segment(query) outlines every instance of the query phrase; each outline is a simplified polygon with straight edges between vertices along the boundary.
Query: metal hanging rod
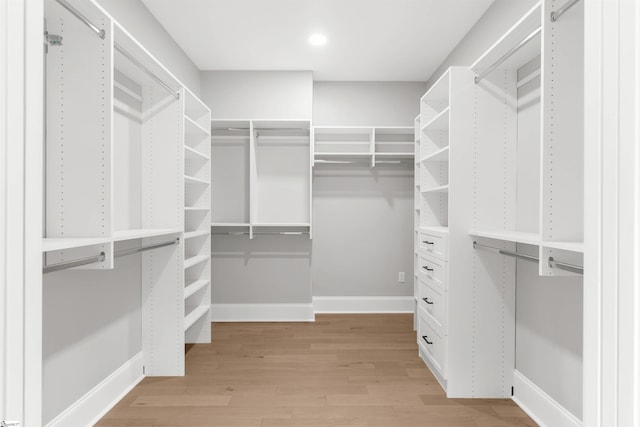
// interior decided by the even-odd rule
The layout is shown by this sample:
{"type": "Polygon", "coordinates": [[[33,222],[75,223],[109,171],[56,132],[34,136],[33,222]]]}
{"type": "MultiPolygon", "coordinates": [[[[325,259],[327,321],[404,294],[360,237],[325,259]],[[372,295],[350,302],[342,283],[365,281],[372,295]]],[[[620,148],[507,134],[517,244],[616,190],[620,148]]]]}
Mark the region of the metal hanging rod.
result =
{"type": "Polygon", "coordinates": [[[179,237],[173,240],[160,243],[143,246],[138,248],[134,248],[122,250],[114,252],[114,258],[122,257],[141,252],[143,252],[163,247],[179,244],[179,237]]]}
{"type": "MultiPolygon", "coordinates": [[[[280,232],[253,232],[252,235],[308,235],[310,232],[301,232],[285,231],[280,232]]],[[[238,232],[213,232],[212,235],[248,235],[252,233],[246,231],[240,231],[238,232]]]]}
{"type": "Polygon", "coordinates": [[[93,31],[102,39],[105,39],[106,33],[104,29],[101,29],[92,23],[92,22],[76,9],[64,0],[56,0],[59,4],[81,21],[93,31]]]}
{"type": "Polygon", "coordinates": [[[581,0],[570,0],[557,10],[550,13],[550,18],[551,22],[556,22],[560,17],[577,3],[581,0]]]}
{"type": "Polygon", "coordinates": [[[43,274],[45,274],[53,272],[72,268],[90,264],[97,263],[105,261],[106,257],[105,252],[100,252],[98,255],[82,258],[72,261],[62,262],[54,264],[48,265],[43,266],[43,274]]]}
{"type": "MultiPolygon", "coordinates": [[[[106,258],[105,252],[101,252],[98,255],[87,257],[72,261],[58,263],[44,266],[43,269],[43,274],[72,268],[95,263],[104,262],[106,258]]],[[[114,252],[114,258],[121,257],[137,253],[172,245],[179,243],[179,238],[170,241],[148,245],[137,248],[127,249],[114,252]]]]}
{"type": "Polygon", "coordinates": [[[114,48],[146,74],[168,92],[173,95],[176,99],[180,99],[180,95],[179,91],[175,91],[168,85],[147,68],[139,61],[127,52],[121,47],[117,44],[114,44],[114,48]]]}
{"type": "Polygon", "coordinates": [[[505,54],[501,57],[493,64],[483,72],[477,75],[474,80],[476,84],[478,83],[515,53],[523,47],[534,38],[541,32],[541,27],[538,27],[518,44],[512,48],[505,54]]]}
{"type": "Polygon", "coordinates": [[[509,256],[520,259],[536,263],[539,263],[539,258],[534,256],[527,255],[511,251],[501,249],[493,247],[480,244],[474,241],[473,244],[474,249],[478,249],[489,252],[509,256]]]}
{"type": "Polygon", "coordinates": [[[571,264],[555,261],[553,257],[549,257],[549,261],[548,259],[550,269],[551,268],[556,268],[574,273],[579,274],[584,274],[584,268],[580,266],[572,264],[571,264]]]}
{"type": "MultiPolygon", "coordinates": [[[[474,241],[473,244],[474,249],[477,249],[493,253],[504,255],[537,263],[541,260],[537,257],[518,253],[480,244],[474,241]]],[[[572,264],[555,261],[553,257],[549,257],[548,264],[550,268],[556,268],[578,274],[583,274],[584,269],[580,266],[572,264]]]]}

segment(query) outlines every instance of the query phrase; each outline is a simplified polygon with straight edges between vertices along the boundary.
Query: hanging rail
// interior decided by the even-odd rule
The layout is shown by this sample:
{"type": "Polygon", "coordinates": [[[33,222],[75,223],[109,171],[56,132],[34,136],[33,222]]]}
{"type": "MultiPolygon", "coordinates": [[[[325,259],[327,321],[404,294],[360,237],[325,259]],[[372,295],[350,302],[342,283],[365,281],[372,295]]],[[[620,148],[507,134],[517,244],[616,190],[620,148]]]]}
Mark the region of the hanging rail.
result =
{"type": "Polygon", "coordinates": [[[292,231],[272,232],[255,232],[251,233],[247,231],[240,231],[236,232],[213,232],[212,235],[247,235],[251,234],[256,235],[308,235],[310,232],[296,232],[292,231]]]}
{"type": "Polygon", "coordinates": [[[43,274],[45,274],[53,272],[72,268],[86,265],[105,261],[106,257],[105,252],[101,252],[97,255],[87,257],[72,261],[62,262],[54,264],[43,266],[43,274]]]}
{"type": "Polygon", "coordinates": [[[134,248],[122,250],[114,252],[114,258],[122,257],[136,253],[147,251],[163,247],[179,244],[179,237],[173,240],[160,243],[143,246],[138,248],[134,248]]]}
{"type": "Polygon", "coordinates": [[[81,21],[93,31],[102,39],[105,39],[106,33],[104,29],[101,29],[92,23],[92,22],[76,9],[64,0],[56,0],[59,4],[81,21]]]}
{"type": "Polygon", "coordinates": [[[483,72],[477,75],[474,80],[476,84],[478,83],[515,53],[523,47],[534,38],[541,32],[541,27],[538,27],[518,44],[512,48],[488,68],[483,72]]]}
{"type": "Polygon", "coordinates": [[[179,91],[175,91],[168,85],[147,68],[142,63],[132,56],[121,47],[117,44],[114,44],[114,48],[146,74],[168,92],[173,95],[176,99],[180,99],[180,95],[179,91]]]}
{"type": "Polygon", "coordinates": [[[550,269],[551,268],[556,268],[574,273],[579,274],[584,274],[584,268],[580,266],[572,264],[571,264],[555,261],[553,257],[549,257],[549,261],[548,259],[550,269]]]}
{"type": "MultiPolygon", "coordinates": [[[[479,244],[475,241],[473,243],[473,248],[489,252],[513,257],[515,258],[537,263],[541,260],[537,257],[523,254],[516,252],[501,249],[485,245],[479,244]]],[[[577,274],[583,274],[584,270],[583,267],[576,265],[557,261],[552,257],[548,257],[548,264],[550,268],[555,268],[571,272],[577,274]]]]}
{"type": "MultiPolygon", "coordinates": [[[[43,269],[43,274],[72,268],[105,261],[106,257],[105,252],[100,252],[100,254],[72,261],[63,262],[44,266],[43,269]]],[[[114,252],[114,258],[121,257],[137,253],[151,250],[171,245],[178,244],[180,239],[178,238],[170,241],[148,245],[137,248],[127,249],[114,252]]]]}
{"type": "Polygon", "coordinates": [[[557,10],[550,13],[550,18],[551,22],[556,22],[560,17],[577,3],[581,0],[570,0],[557,10]]]}

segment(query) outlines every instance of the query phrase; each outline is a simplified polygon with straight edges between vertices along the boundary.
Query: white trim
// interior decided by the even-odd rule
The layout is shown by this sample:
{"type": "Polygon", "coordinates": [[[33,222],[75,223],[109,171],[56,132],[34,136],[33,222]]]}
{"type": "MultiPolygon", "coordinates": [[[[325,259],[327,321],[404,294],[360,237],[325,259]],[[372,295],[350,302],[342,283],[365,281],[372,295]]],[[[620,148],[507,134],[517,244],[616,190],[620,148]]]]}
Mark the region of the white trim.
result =
{"type": "Polygon", "coordinates": [[[579,427],[583,425],[581,421],[522,374],[515,369],[513,382],[514,386],[514,395],[511,399],[519,406],[537,423],[542,427],[579,427]]]}
{"type": "Polygon", "coordinates": [[[315,318],[312,304],[304,304],[295,303],[291,304],[211,304],[211,322],[314,322],[315,318]]]}
{"type": "Polygon", "coordinates": [[[78,426],[87,426],[94,425],[132,389],[144,378],[143,371],[143,353],[140,352],[124,364],[54,419],[46,425],[49,427],[78,426]]]}
{"type": "Polygon", "coordinates": [[[320,296],[318,297],[313,297],[313,305],[315,313],[413,313],[415,306],[415,300],[413,296],[350,296],[320,296]]]}

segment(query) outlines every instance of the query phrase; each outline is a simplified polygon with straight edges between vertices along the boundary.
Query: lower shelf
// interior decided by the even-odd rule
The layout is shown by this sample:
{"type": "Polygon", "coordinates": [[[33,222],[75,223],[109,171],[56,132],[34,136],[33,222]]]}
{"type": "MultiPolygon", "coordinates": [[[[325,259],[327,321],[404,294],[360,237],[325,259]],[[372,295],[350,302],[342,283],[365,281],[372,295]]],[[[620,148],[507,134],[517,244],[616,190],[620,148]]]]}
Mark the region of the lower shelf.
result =
{"type": "Polygon", "coordinates": [[[195,309],[185,316],[184,321],[184,330],[186,331],[190,328],[199,320],[205,315],[209,312],[210,306],[204,305],[206,306],[200,306],[195,309]]]}
{"type": "Polygon", "coordinates": [[[209,256],[201,255],[199,256],[195,256],[185,259],[184,264],[184,268],[186,269],[194,266],[203,262],[206,262],[209,258],[209,256]]]}
{"type": "Polygon", "coordinates": [[[185,287],[184,292],[184,299],[188,299],[188,298],[209,285],[210,281],[208,280],[198,280],[191,283],[185,287]]]}

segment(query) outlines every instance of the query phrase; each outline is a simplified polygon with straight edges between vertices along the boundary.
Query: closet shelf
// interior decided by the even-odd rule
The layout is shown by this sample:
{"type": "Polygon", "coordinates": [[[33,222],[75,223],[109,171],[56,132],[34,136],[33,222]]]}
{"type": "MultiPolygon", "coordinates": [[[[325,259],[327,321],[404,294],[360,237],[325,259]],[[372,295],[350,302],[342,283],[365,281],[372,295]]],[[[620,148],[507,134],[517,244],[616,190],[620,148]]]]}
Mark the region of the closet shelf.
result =
{"type": "Polygon", "coordinates": [[[171,229],[139,229],[125,230],[117,231],[113,233],[113,240],[117,242],[117,241],[121,241],[153,237],[157,237],[166,235],[177,234],[181,232],[182,230],[178,228],[171,229]]]}
{"type": "Polygon", "coordinates": [[[257,227],[308,227],[311,225],[308,223],[253,223],[252,226],[257,227]]]}
{"type": "Polygon", "coordinates": [[[448,161],[449,157],[449,147],[447,144],[447,146],[436,151],[429,155],[428,155],[422,159],[422,162],[443,162],[448,161]]]}
{"type": "Polygon", "coordinates": [[[440,226],[423,226],[419,228],[420,231],[427,232],[433,232],[443,234],[447,234],[449,233],[449,229],[448,227],[440,226]]]}
{"type": "Polygon", "coordinates": [[[206,236],[210,234],[210,230],[196,230],[198,231],[185,232],[184,234],[184,238],[187,239],[195,238],[203,236],[206,236]]]}
{"type": "Polygon", "coordinates": [[[475,230],[468,233],[473,236],[493,239],[532,245],[540,245],[541,242],[540,234],[515,231],[479,231],[475,230]]]}
{"type": "Polygon", "coordinates": [[[427,131],[436,130],[449,130],[449,112],[450,108],[448,107],[441,112],[431,120],[422,127],[423,132],[427,131]]]}
{"type": "Polygon", "coordinates": [[[377,157],[381,157],[388,158],[386,157],[395,158],[410,159],[414,157],[414,153],[412,152],[376,152],[375,155],[377,157]]]}
{"type": "Polygon", "coordinates": [[[184,210],[188,212],[206,212],[210,210],[210,208],[206,207],[185,207],[184,210]]]}
{"type": "Polygon", "coordinates": [[[447,185],[437,186],[439,187],[433,187],[422,190],[421,189],[421,193],[425,194],[426,193],[443,193],[448,192],[449,188],[449,187],[448,183],[447,185]]]}
{"type": "Polygon", "coordinates": [[[373,153],[369,152],[316,152],[313,156],[317,158],[326,157],[343,157],[347,158],[360,157],[371,157],[373,153]]]}
{"type": "Polygon", "coordinates": [[[211,282],[208,280],[198,280],[191,283],[184,288],[184,297],[185,301],[187,299],[202,289],[206,287],[211,282]]]}
{"type": "Polygon", "coordinates": [[[186,175],[184,176],[185,182],[185,183],[190,184],[206,185],[210,185],[210,182],[197,178],[186,175]]]}
{"type": "Polygon", "coordinates": [[[208,312],[210,307],[208,306],[199,306],[189,313],[184,319],[184,330],[186,331],[190,328],[208,312]]]}
{"type": "Polygon", "coordinates": [[[211,227],[249,227],[251,223],[232,223],[214,222],[216,223],[211,223],[211,227]]]}
{"type": "Polygon", "coordinates": [[[185,145],[185,158],[190,159],[194,159],[207,161],[210,160],[210,157],[190,147],[185,145]]]}
{"type": "Polygon", "coordinates": [[[201,263],[205,262],[209,260],[209,256],[199,255],[200,256],[195,256],[185,259],[184,264],[184,269],[187,269],[201,263]]]}
{"type": "Polygon", "coordinates": [[[202,126],[189,117],[185,115],[185,134],[190,138],[196,139],[200,140],[206,137],[210,136],[210,131],[206,129],[202,126]]]}
{"type": "Polygon", "coordinates": [[[56,251],[61,250],[83,247],[96,245],[107,244],[111,242],[111,238],[101,238],[98,237],[94,238],[44,238],[42,244],[42,252],[56,251]]]}

